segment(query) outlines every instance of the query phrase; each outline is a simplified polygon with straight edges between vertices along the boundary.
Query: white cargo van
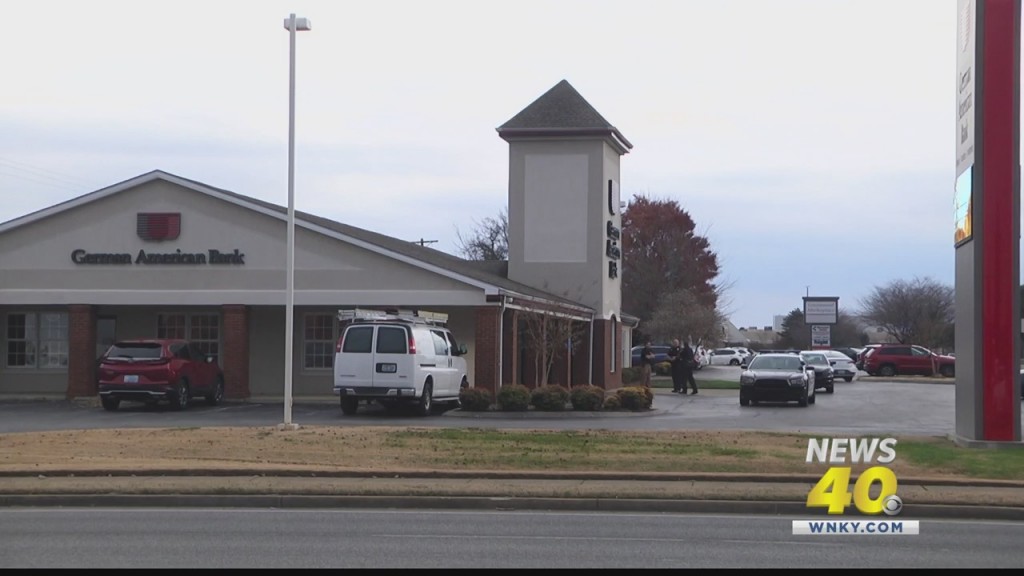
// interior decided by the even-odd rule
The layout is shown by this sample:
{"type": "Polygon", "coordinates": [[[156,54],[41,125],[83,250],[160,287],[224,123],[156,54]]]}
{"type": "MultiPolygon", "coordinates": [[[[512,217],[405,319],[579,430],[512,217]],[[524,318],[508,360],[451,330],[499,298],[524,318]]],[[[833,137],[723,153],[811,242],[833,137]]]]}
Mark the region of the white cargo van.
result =
{"type": "Polygon", "coordinates": [[[446,325],[448,315],[418,311],[403,311],[393,314],[372,310],[340,310],[339,319],[342,323],[341,335],[336,347],[333,391],[339,396],[341,411],[347,415],[356,414],[360,403],[375,402],[390,409],[405,403],[414,405],[419,415],[429,415],[434,402],[458,402],[460,390],[469,386],[465,345],[458,343],[446,325]]]}

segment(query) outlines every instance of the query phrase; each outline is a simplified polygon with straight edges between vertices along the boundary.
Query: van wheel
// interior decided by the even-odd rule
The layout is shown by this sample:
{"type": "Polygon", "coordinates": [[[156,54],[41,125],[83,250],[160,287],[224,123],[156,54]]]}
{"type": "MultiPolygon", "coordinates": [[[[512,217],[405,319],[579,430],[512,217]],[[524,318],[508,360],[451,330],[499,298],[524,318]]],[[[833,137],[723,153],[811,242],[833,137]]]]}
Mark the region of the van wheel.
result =
{"type": "Polygon", "coordinates": [[[421,416],[426,416],[430,415],[432,407],[432,384],[428,383],[424,385],[424,387],[422,395],[416,405],[416,413],[421,416]]]}
{"type": "Polygon", "coordinates": [[[456,408],[461,408],[461,391],[469,389],[469,385],[468,378],[464,376],[460,385],[460,390],[459,388],[460,395],[452,402],[452,406],[456,408]]]}
{"type": "Polygon", "coordinates": [[[341,410],[344,415],[355,415],[358,410],[358,405],[359,401],[355,398],[350,398],[342,397],[340,400],[340,406],[341,410]]]}

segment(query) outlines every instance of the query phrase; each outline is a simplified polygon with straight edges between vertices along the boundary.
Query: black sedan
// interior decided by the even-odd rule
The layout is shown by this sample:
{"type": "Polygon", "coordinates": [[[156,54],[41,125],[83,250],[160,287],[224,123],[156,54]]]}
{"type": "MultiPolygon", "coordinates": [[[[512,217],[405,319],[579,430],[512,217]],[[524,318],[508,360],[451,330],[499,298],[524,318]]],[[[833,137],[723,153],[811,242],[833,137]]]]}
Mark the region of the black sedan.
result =
{"type": "Polygon", "coordinates": [[[807,364],[799,355],[789,354],[759,354],[752,359],[741,374],[740,381],[740,406],[747,406],[761,402],[788,402],[795,401],[802,407],[815,403],[814,368],[807,364]]]}
{"type": "Polygon", "coordinates": [[[834,393],[834,389],[835,371],[827,355],[820,351],[809,350],[800,352],[800,356],[808,365],[813,366],[815,374],[815,390],[821,389],[830,394],[834,393]]]}

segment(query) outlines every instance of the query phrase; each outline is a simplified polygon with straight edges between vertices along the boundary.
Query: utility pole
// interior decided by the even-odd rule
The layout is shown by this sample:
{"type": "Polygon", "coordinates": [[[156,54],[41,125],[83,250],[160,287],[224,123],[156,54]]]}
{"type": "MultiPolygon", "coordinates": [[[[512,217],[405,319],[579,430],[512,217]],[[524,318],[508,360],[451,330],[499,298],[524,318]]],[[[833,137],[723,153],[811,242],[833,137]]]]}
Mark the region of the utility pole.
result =
{"type": "Polygon", "coordinates": [[[421,246],[425,246],[427,244],[432,244],[438,242],[437,240],[426,240],[422,238],[421,239],[417,241],[413,241],[413,243],[417,243],[421,246]]]}

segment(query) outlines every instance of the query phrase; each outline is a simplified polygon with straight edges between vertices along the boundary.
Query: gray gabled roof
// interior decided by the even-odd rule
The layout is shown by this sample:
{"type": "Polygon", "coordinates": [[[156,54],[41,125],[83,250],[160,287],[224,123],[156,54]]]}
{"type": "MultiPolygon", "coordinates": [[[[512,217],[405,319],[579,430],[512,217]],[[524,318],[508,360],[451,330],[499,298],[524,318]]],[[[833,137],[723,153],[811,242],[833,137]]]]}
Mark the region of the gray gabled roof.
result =
{"type": "Polygon", "coordinates": [[[559,137],[604,136],[613,142],[621,153],[625,153],[634,146],[565,80],[562,80],[511,119],[497,129],[500,136],[505,140],[527,137],[559,137]]]}
{"type": "MultiPolygon", "coordinates": [[[[302,221],[375,246],[379,248],[492,286],[502,291],[574,307],[581,310],[592,311],[589,306],[507,279],[507,261],[470,261],[438,250],[315,215],[296,210],[295,215],[296,221],[302,221]]],[[[200,192],[207,190],[233,198],[241,203],[287,216],[287,208],[248,196],[159,170],[150,172],[25,217],[0,225],[0,233],[11,227],[35,220],[34,216],[44,217],[55,210],[69,209],[88,201],[94,194],[102,197],[105,191],[115,192],[158,178],[191,187],[200,192]]]]}

